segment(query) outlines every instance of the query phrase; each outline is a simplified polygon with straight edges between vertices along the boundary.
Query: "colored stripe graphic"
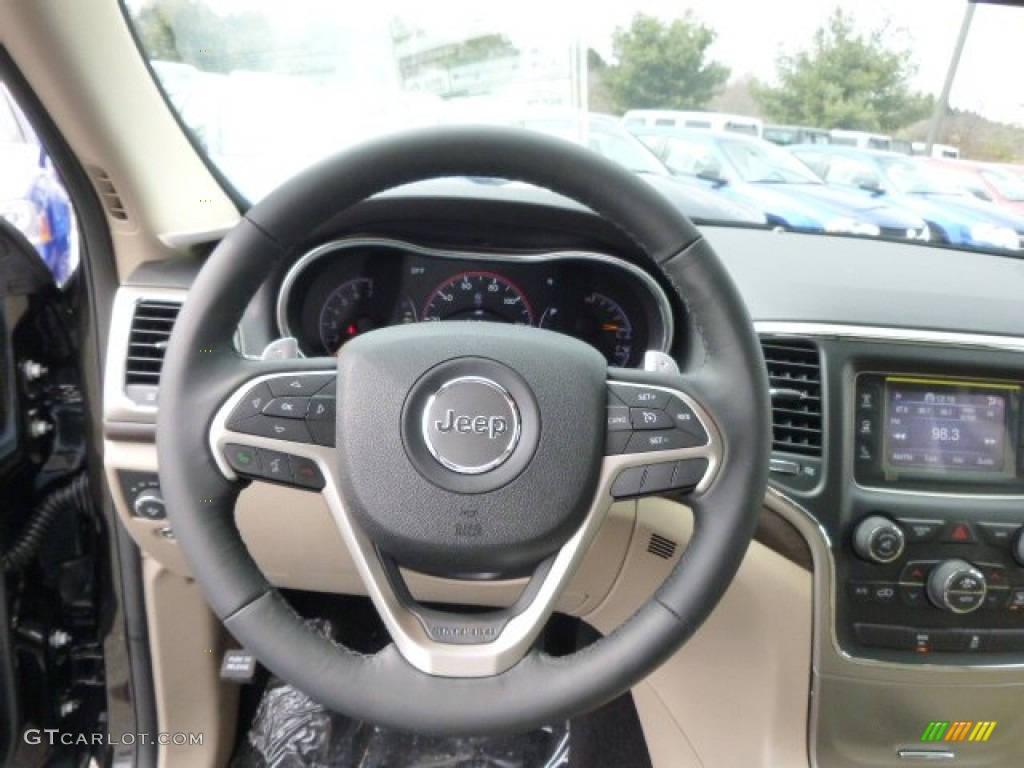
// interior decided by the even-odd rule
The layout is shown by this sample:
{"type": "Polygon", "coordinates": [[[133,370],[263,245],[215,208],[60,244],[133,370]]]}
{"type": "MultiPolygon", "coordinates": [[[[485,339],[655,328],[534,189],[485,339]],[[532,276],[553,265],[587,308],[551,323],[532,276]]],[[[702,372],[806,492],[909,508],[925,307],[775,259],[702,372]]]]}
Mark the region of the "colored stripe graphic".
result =
{"type": "Polygon", "coordinates": [[[921,737],[921,741],[938,741],[942,739],[950,725],[949,721],[931,721],[921,737]]]}
{"type": "Polygon", "coordinates": [[[931,721],[924,731],[921,737],[921,742],[933,742],[938,741],[957,742],[966,741],[984,742],[988,740],[992,734],[996,725],[996,721],[931,721]]]}

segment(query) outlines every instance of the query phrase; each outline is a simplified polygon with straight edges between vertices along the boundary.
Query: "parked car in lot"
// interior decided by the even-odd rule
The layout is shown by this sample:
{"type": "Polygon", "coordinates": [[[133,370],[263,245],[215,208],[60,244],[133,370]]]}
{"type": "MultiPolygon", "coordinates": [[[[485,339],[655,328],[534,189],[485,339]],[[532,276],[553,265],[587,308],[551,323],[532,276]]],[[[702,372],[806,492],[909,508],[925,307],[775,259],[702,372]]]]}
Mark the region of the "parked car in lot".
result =
{"type": "Polygon", "coordinates": [[[936,157],[924,159],[927,164],[937,169],[952,183],[984,201],[993,203],[1019,215],[1024,215],[1024,180],[998,164],[936,157]]]}
{"type": "Polygon", "coordinates": [[[700,129],[738,134],[757,137],[761,137],[764,125],[762,119],[741,115],[714,112],[659,109],[634,109],[626,112],[622,119],[623,123],[629,128],[640,127],[654,127],[700,129]]]}
{"type": "Polygon", "coordinates": [[[548,114],[524,118],[517,122],[520,126],[582,144],[639,175],[649,184],[663,193],[687,216],[705,222],[727,222],[766,225],[766,217],[758,209],[741,201],[731,200],[708,189],[696,179],[674,175],[650,149],[623,127],[617,119],[600,114],[578,115],[569,114],[553,115],[548,114]]]}
{"type": "Polygon", "coordinates": [[[45,151],[4,85],[0,82],[0,216],[14,224],[36,248],[57,281],[62,284],[69,276],[73,267],[71,248],[72,219],[70,202],[62,185],[51,167],[45,151]]]}
{"type": "Polygon", "coordinates": [[[910,158],[893,152],[876,152],[845,147],[800,145],[788,148],[790,152],[830,185],[850,190],[872,199],[889,201],[913,211],[927,222],[933,240],[952,244],[1017,250],[1024,241],[1024,219],[978,199],[931,169],[922,158],[910,158]]]}
{"type": "Polygon", "coordinates": [[[674,174],[697,179],[727,197],[759,208],[767,218],[769,225],[789,230],[826,232],[919,239],[927,238],[927,227],[920,217],[882,201],[871,201],[850,193],[828,187],[805,166],[781,148],[767,141],[700,131],[682,131],[674,129],[632,128],[632,132],[653,150],[674,174]]]}
{"type": "Polygon", "coordinates": [[[766,124],[764,128],[762,137],[766,140],[781,146],[804,143],[815,144],[831,144],[831,135],[828,130],[800,125],[766,124]]]}

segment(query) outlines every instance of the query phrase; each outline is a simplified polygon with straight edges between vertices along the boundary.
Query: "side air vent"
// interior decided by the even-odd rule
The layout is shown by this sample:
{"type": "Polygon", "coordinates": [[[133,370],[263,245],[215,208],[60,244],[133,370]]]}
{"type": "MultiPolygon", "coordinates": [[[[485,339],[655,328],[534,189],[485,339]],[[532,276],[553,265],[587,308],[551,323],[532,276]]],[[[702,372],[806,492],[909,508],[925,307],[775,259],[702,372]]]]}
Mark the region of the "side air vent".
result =
{"type": "Polygon", "coordinates": [[[155,404],[157,387],[168,340],[175,320],[181,307],[179,303],[171,301],[141,300],[136,305],[132,320],[125,369],[125,392],[134,401],[144,404],[155,404]]]}
{"type": "Polygon", "coordinates": [[[675,542],[654,532],[651,536],[647,548],[647,552],[660,558],[665,559],[671,559],[675,553],[677,546],[675,542]]]}
{"type": "Polygon", "coordinates": [[[769,377],[772,405],[773,431],[773,450],[809,456],[820,456],[822,443],[821,367],[819,349],[812,342],[800,339],[763,338],[761,342],[769,377]]]}
{"type": "Polygon", "coordinates": [[[129,217],[126,209],[109,174],[101,168],[94,166],[90,166],[89,171],[105,208],[109,216],[118,221],[127,221],[129,217]]]}

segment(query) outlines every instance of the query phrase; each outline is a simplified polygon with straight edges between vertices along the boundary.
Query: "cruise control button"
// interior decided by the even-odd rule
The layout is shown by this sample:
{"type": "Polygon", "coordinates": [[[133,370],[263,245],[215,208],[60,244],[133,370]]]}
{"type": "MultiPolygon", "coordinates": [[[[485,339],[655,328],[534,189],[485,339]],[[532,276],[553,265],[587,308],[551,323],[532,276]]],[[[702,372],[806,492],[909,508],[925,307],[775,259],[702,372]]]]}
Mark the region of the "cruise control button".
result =
{"type": "Polygon", "coordinates": [[[710,462],[705,458],[695,458],[693,459],[684,459],[675,463],[675,471],[672,481],[672,488],[680,490],[685,489],[691,489],[697,486],[704,476],[707,471],[710,462]]]}
{"type": "Polygon", "coordinates": [[[692,447],[691,441],[687,435],[678,430],[667,430],[636,432],[632,434],[626,448],[626,453],[638,453],[679,449],[686,447],[692,447]]]}
{"type": "Polygon", "coordinates": [[[264,415],[288,418],[305,418],[307,413],[310,401],[309,397],[278,397],[270,401],[263,410],[264,415]]]}
{"type": "Polygon", "coordinates": [[[693,410],[678,398],[672,397],[664,410],[671,418],[676,428],[693,438],[692,446],[705,445],[710,439],[693,410]]]}
{"type": "Polygon", "coordinates": [[[605,456],[618,455],[624,453],[629,441],[632,436],[632,432],[621,431],[623,432],[609,432],[606,436],[605,456]]]}
{"type": "Polygon", "coordinates": [[[262,449],[260,453],[261,465],[260,477],[281,482],[290,482],[293,477],[289,455],[279,452],[262,449]]]}
{"type": "Polygon", "coordinates": [[[268,383],[272,394],[276,397],[305,396],[311,396],[323,388],[334,378],[334,374],[298,374],[292,376],[288,376],[270,379],[268,383]]]}
{"type": "Polygon", "coordinates": [[[291,456],[290,459],[294,483],[302,487],[319,490],[324,487],[325,482],[321,472],[317,464],[313,460],[303,457],[291,456]]]}
{"type": "Polygon", "coordinates": [[[266,383],[261,383],[250,389],[234,408],[227,421],[227,428],[235,430],[238,424],[249,418],[259,415],[272,398],[272,393],[266,383]]]}
{"type": "Polygon", "coordinates": [[[610,405],[606,408],[607,416],[607,432],[627,431],[631,429],[630,413],[630,409],[623,405],[616,406],[610,405]]]}
{"type": "Polygon", "coordinates": [[[260,466],[259,451],[253,447],[230,443],[225,446],[224,453],[227,462],[231,468],[240,474],[249,475],[259,475],[261,470],[260,466]]]}
{"type": "Polygon", "coordinates": [[[335,442],[336,426],[335,421],[332,419],[323,421],[307,420],[306,425],[313,438],[313,442],[319,445],[333,447],[335,446],[335,442]]]}
{"type": "Polygon", "coordinates": [[[334,421],[336,414],[336,398],[322,395],[318,395],[311,398],[306,416],[307,420],[314,421],[334,421]]]}
{"type": "Polygon", "coordinates": [[[233,429],[238,432],[294,442],[308,443],[312,442],[309,431],[302,420],[288,419],[259,415],[242,422],[233,429]]]}
{"type": "Polygon", "coordinates": [[[645,430],[668,429],[673,428],[673,422],[671,418],[665,411],[646,408],[630,408],[629,410],[631,425],[634,430],[645,430]]]}
{"type": "Polygon", "coordinates": [[[664,409],[669,399],[668,393],[663,391],[644,387],[622,385],[613,383],[608,386],[614,394],[627,406],[639,408],[664,409]]]}
{"type": "Polygon", "coordinates": [[[675,470],[675,462],[668,462],[648,466],[641,488],[641,493],[656,493],[665,491],[672,488],[672,481],[675,470]]]}
{"type": "Polygon", "coordinates": [[[624,498],[639,495],[647,467],[640,466],[627,469],[619,473],[612,485],[611,489],[611,493],[614,498],[624,498]]]}

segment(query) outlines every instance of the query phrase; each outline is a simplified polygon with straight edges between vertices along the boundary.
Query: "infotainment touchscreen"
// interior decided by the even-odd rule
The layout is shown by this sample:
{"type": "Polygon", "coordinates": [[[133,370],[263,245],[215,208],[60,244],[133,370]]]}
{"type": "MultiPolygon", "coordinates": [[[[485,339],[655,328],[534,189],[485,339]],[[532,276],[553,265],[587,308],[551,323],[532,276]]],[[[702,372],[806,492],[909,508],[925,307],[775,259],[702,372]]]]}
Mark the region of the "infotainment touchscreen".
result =
{"type": "Polygon", "coordinates": [[[882,463],[885,472],[912,473],[963,474],[997,476],[1013,475],[1014,471],[1010,424],[1011,398],[1019,397],[1020,387],[991,383],[960,382],[889,376],[885,378],[882,463]]]}

